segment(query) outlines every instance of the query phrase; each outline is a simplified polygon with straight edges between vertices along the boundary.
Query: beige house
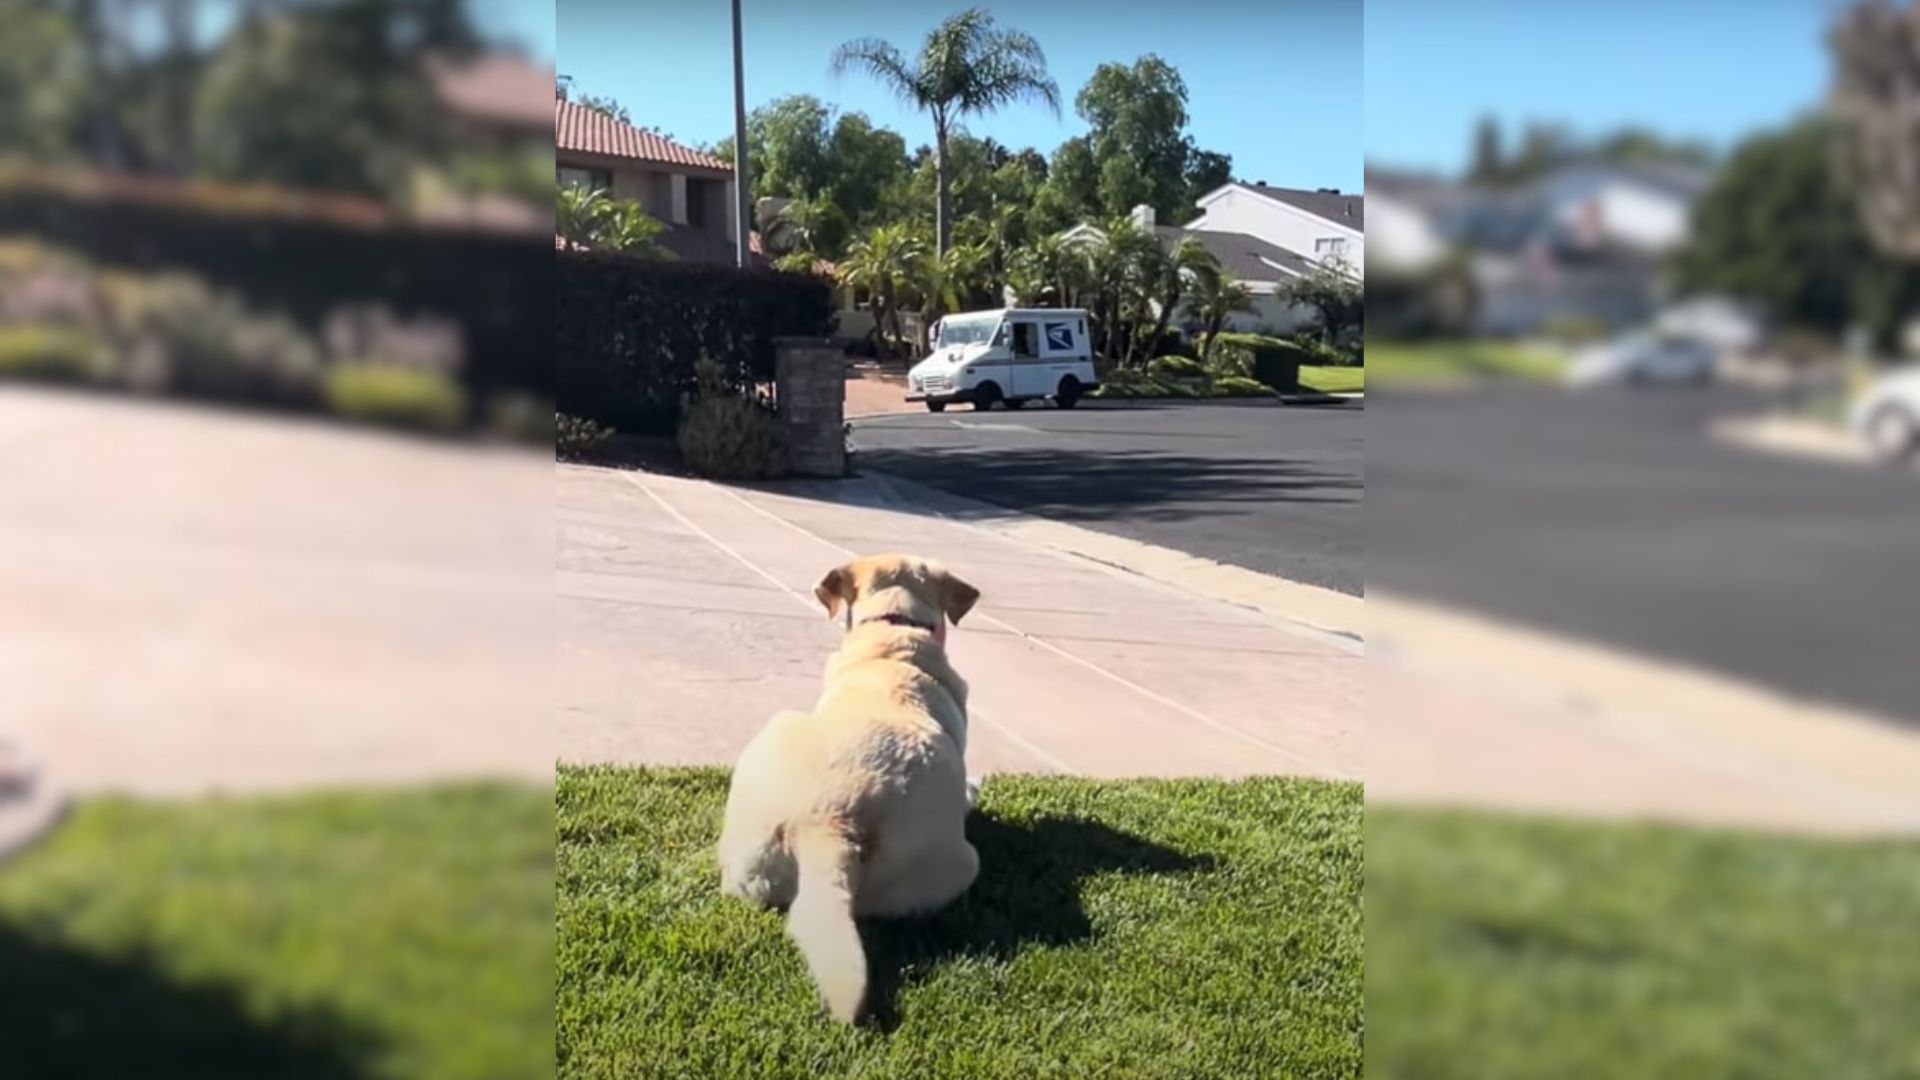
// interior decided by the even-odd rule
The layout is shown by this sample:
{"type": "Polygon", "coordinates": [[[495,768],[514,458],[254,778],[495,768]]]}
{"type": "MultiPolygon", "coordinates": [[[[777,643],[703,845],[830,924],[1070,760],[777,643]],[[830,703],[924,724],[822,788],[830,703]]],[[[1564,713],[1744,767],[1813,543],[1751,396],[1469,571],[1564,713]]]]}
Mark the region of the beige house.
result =
{"type": "Polygon", "coordinates": [[[606,191],[614,198],[637,202],[642,209],[668,226],[659,242],[677,257],[691,261],[734,262],[736,228],[731,164],[576,103],[556,98],[554,128],[557,181],[584,185],[606,191]]]}

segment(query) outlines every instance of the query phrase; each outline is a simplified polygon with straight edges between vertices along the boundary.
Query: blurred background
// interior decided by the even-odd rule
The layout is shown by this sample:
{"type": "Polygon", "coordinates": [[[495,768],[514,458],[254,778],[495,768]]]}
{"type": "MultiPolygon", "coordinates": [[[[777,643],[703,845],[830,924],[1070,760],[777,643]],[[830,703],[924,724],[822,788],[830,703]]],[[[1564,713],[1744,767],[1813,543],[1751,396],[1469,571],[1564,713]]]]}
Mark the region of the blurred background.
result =
{"type": "Polygon", "coordinates": [[[1369,358],[1375,382],[1367,435],[1369,547],[1368,1071],[1384,1076],[1908,1076],[1920,1071],[1920,1040],[1904,1019],[1919,1006],[1920,675],[1911,584],[1920,578],[1920,479],[1913,467],[1920,403],[1920,10],[1910,3],[1368,2],[1366,14],[1369,358]]]}
{"type": "Polygon", "coordinates": [[[523,1076],[552,1074],[551,506],[552,6],[484,0],[0,0],[0,595],[0,1073],[10,1076],[523,1076]]]}

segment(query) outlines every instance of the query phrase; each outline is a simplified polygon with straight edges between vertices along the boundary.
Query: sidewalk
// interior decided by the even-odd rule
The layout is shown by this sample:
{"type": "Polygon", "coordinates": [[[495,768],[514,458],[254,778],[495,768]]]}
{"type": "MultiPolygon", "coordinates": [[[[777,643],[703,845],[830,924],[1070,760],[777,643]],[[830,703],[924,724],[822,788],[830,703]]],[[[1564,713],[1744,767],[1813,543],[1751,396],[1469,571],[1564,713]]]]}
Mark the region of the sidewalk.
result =
{"type": "Polygon", "coordinates": [[[0,389],[0,439],[9,463],[0,472],[0,739],[12,739],[45,768],[48,780],[75,797],[107,792],[163,796],[475,777],[551,780],[551,630],[549,476],[542,453],[478,449],[288,419],[8,386],[0,389]]]}
{"type": "Polygon", "coordinates": [[[971,770],[1065,773],[1095,776],[1281,774],[1357,778],[1361,768],[1362,649],[1351,641],[924,512],[870,479],[784,485],[774,492],[582,466],[557,465],[557,572],[561,627],[559,755],[564,762],[729,763],[771,713],[810,705],[819,692],[821,670],[840,633],[811,595],[822,573],[857,554],[897,551],[939,558],[982,590],[983,600],[949,639],[956,665],[972,686],[971,770]]]}

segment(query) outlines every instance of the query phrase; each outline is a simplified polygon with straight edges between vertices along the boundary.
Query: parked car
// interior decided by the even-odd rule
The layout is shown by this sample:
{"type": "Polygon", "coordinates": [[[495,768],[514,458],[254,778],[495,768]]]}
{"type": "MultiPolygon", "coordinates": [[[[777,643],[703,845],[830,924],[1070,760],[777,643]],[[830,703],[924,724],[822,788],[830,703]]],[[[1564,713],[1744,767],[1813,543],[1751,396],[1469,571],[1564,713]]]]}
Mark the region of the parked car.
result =
{"type": "Polygon", "coordinates": [[[1029,401],[1051,399],[1061,408],[1073,408],[1083,394],[1099,386],[1087,330],[1087,313],[1080,309],[1001,309],[947,315],[933,329],[933,351],[908,371],[907,401],[923,401],[930,412],[942,412],[950,402],[967,402],[983,412],[999,402],[1016,409],[1029,401]]]}
{"type": "Polygon", "coordinates": [[[1891,464],[1910,462],[1920,450],[1920,365],[1908,365],[1881,375],[1866,391],[1856,398],[1849,411],[1849,426],[1865,443],[1876,458],[1891,464]]]}
{"type": "Polygon", "coordinates": [[[1629,335],[1577,352],[1568,370],[1568,381],[1576,387],[1609,383],[1705,383],[1713,379],[1717,356],[1710,346],[1686,337],[1640,333],[1629,335]]]}
{"type": "Polygon", "coordinates": [[[1676,303],[1660,312],[1654,320],[1654,330],[1661,335],[1699,342],[1724,354],[1747,356],[1757,354],[1767,341],[1766,322],[1756,306],[1731,299],[1714,297],[1696,297],[1676,303]]]}

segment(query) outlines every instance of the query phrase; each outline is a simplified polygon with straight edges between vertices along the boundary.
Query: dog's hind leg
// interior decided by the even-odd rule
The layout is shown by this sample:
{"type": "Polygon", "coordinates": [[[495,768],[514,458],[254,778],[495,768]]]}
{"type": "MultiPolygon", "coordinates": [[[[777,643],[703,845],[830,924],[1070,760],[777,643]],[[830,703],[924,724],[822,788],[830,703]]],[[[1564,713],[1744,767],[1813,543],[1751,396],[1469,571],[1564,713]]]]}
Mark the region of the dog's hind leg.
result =
{"type": "Polygon", "coordinates": [[[768,907],[785,907],[792,903],[797,889],[797,870],[792,854],[777,835],[746,841],[727,835],[719,848],[722,893],[768,907]]]}
{"type": "Polygon", "coordinates": [[[945,906],[966,891],[977,878],[980,864],[976,848],[962,839],[958,845],[925,850],[910,862],[894,867],[883,877],[869,874],[856,901],[856,914],[891,917],[932,911],[945,906]]]}

